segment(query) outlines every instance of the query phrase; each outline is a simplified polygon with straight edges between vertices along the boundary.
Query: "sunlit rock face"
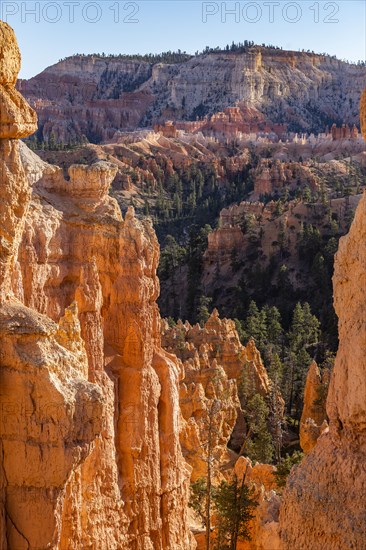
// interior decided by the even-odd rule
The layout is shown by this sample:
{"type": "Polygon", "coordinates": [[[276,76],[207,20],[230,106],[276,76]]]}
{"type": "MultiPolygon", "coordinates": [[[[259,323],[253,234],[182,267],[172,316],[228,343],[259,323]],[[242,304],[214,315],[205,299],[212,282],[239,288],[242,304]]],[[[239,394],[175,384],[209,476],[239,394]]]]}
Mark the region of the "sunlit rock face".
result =
{"type": "MultiPolygon", "coordinates": [[[[233,467],[237,455],[233,450],[240,452],[247,429],[240,401],[240,387],[243,383],[248,389],[248,399],[258,393],[268,398],[271,388],[271,383],[259,351],[256,347],[254,340],[250,339],[246,346],[242,345],[233,320],[224,318],[220,319],[218,312],[215,308],[203,328],[198,324],[192,326],[187,320],[184,324],[180,321],[171,328],[165,320],[162,324],[162,339],[163,347],[176,355],[183,362],[184,376],[180,384],[180,408],[185,421],[181,434],[181,445],[185,459],[192,468],[191,478],[193,482],[207,473],[207,461],[206,450],[209,430],[211,435],[212,460],[215,465],[216,481],[220,481],[233,467]]],[[[278,408],[283,409],[283,398],[278,394],[278,408]]]]}
{"type": "Polygon", "coordinates": [[[55,549],[128,548],[132,550],[194,548],[187,526],[186,515],[189,473],[182,456],[179,443],[180,418],[179,385],[181,366],[175,357],[162,350],[160,343],[160,318],[156,303],[159,287],[156,271],[160,249],[151,225],[137,220],[132,209],[122,218],[118,205],[107,193],[116,171],[109,163],[101,162],[90,167],[72,166],[66,181],[57,167],[47,165],[16,140],[37,129],[35,115],[22,98],[15,104],[13,89],[21,61],[13,31],[1,22],[0,66],[1,92],[9,95],[9,104],[0,114],[0,162],[1,166],[0,205],[0,448],[0,546],[2,550],[51,548],[55,549]]]}

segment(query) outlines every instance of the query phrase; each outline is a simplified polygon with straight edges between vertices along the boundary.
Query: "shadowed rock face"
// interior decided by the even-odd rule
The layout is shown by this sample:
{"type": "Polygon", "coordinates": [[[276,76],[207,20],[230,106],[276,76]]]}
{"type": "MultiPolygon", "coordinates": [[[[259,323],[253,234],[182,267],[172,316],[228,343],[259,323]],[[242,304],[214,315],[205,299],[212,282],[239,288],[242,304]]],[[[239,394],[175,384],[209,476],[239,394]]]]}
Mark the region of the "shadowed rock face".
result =
{"type": "Polygon", "coordinates": [[[366,136],[366,87],[361,97],[360,110],[361,131],[364,137],[366,136]]]}
{"type": "MultiPolygon", "coordinates": [[[[366,299],[366,194],[359,203],[349,234],[341,239],[335,262],[335,271],[333,280],[335,307],[339,320],[339,335],[340,341],[334,369],[332,374],[327,402],[327,412],[329,419],[329,429],[318,440],[317,444],[300,465],[294,469],[289,479],[283,499],[280,518],[282,540],[285,549],[313,549],[363,548],[366,540],[365,508],[362,501],[366,488],[366,332],[365,321],[366,299]]],[[[361,106],[361,119],[365,118],[365,101],[361,106]]]]}
{"type": "MultiPolygon", "coordinates": [[[[0,544],[1,550],[50,548],[59,550],[97,548],[143,550],[193,548],[186,521],[188,471],[185,466],[179,444],[180,411],[178,390],[181,373],[177,359],[163,351],[160,344],[160,316],[155,302],[159,291],[156,269],[159,255],[158,243],[151,225],[137,222],[131,209],[123,220],[117,203],[107,195],[116,169],[107,163],[97,163],[91,167],[72,166],[67,182],[58,169],[44,163],[15,139],[35,130],[35,114],[20,101],[11,126],[7,111],[0,118],[1,141],[0,234],[0,544]]],[[[11,28],[1,22],[0,72],[13,87],[21,59],[11,28]]]]}

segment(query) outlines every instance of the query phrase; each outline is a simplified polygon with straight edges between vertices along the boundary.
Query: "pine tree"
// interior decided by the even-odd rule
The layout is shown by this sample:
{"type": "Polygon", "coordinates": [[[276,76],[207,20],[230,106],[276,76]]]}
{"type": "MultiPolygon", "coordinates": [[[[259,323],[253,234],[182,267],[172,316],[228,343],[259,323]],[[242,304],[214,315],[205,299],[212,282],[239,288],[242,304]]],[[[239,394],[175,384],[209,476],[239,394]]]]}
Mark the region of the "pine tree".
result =
{"type": "Polygon", "coordinates": [[[218,550],[235,550],[238,542],[248,541],[251,540],[249,521],[255,517],[253,513],[257,504],[252,491],[245,483],[245,474],[241,481],[235,476],[232,482],[222,481],[213,494],[213,498],[216,515],[217,536],[214,547],[218,550]]]}
{"type": "Polygon", "coordinates": [[[283,329],[281,323],[281,315],[277,307],[273,306],[274,307],[265,307],[266,315],[267,337],[268,341],[271,345],[272,351],[280,355],[282,346],[283,336],[283,329]]]}
{"type": "Polygon", "coordinates": [[[209,319],[210,315],[210,311],[209,309],[212,303],[212,298],[205,296],[201,296],[200,298],[199,305],[197,311],[197,315],[198,321],[202,327],[203,327],[207,320],[209,319]]]}
{"type": "Polygon", "coordinates": [[[271,463],[273,456],[273,444],[271,435],[268,429],[267,420],[269,413],[269,409],[263,397],[259,394],[255,393],[244,406],[244,411],[245,417],[248,427],[248,431],[244,442],[241,449],[240,454],[246,453],[252,460],[263,463],[271,463]]]}
{"type": "Polygon", "coordinates": [[[314,347],[319,342],[320,328],[320,324],[316,316],[312,315],[309,304],[305,302],[303,306],[298,302],[294,309],[292,323],[288,335],[289,347],[285,363],[285,375],[284,379],[285,383],[284,392],[286,396],[287,410],[291,415],[294,404],[296,409],[296,416],[299,416],[302,406],[302,397],[307,371],[311,361],[310,349],[314,347]]]}
{"type": "Polygon", "coordinates": [[[263,351],[267,337],[267,318],[265,309],[259,310],[255,302],[252,300],[249,305],[249,306],[244,326],[246,334],[248,339],[253,338],[259,350],[263,351]]]}
{"type": "MultiPolygon", "coordinates": [[[[206,474],[205,478],[201,478],[191,485],[190,505],[196,513],[205,529],[206,533],[206,550],[210,550],[211,546],[211,524],[212,502],[214,491],[212,482],[216,472],[216,467],[214,453],[215,442],[217,430],[216,419],[221,407],[221,400],[216,398],[211,401],[207,410],[208,414],[205,422],[207,438],[202,443],[202,457],[206,464],[206,474]]],[[[224,394],[220,398],[225,399],[224,394]]]]}
{"type": "Polygon", "coordinates": [[[303,457],[303,453],[299,451],[294,451],[293,455],[286,454],[286,457],[282,459],[281,463],[277,464],[277,470],[274,475],[275,475],[276,481],[279,488],[284,488],[286,484],[288,476],[293,466],[300,463],[303,457]]]}

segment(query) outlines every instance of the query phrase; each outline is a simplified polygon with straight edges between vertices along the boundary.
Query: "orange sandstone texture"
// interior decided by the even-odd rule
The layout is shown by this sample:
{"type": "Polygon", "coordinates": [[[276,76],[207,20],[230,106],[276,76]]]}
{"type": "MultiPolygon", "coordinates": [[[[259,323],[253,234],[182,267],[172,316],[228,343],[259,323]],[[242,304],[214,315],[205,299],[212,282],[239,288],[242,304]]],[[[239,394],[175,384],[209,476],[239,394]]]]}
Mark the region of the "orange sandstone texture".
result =
{"type": "Polygon", "coordinates": [[[0,30],[0,102],[1,106],[0,135],[0,139],[13,139],[25,137],[33,133],[36,129],[37,118],[35,113],[21,95],[15,88],[18,74],[20,69],[21,59],[20,52],[13,31],[9,25],[5,23],[1,23],[0,30]]]}
{"type": "Polygon", "coordinates": [[[36,129],[36,115],[22,99],[14,103],[14,86],[20,66],[20,54],[13,32],[7,24],[0,23],[0,85],[2,100],[0,119],[0,253],[0,485],[0,542],[2,550],[44,548],[57,548],[60,534],[60,515],[64,498],[64,490],[69,478],[93,449],[94,440],[101,432],[101,418],[103,414],[102,393],[100,388],[87,380],[87,357],[81,337],[76,305],[59,318],[60,324],[28,307],[14,296],[11,286],[15,273],[15,261],[29,209],[31,191],[20,158],[20,145],[16,138],[27,135],[36,129]]]}
{"type": "MultiPolygon", "coordinates": [[[[181,434],[181,445],[185,459],[192,468],[191,479],[194,481],[207,475],[207,451],[210,444],[211,452],[212,481],[215,486],[223,479],[230,479],[235,472],[240,480],[248,464],[248,481],[254,484],[259,503],[251,527],[254,538],[251,542],[240,547],[244,550],[276,550],[279,544],[278,525],[279,498],[274,491],[276,486],[273,474],[276,468],[269,465],[257,465],[252,468],[250,460],[243,457],[237,459],[238,455],[227,447],[230,440],[230,445],[238,450],[242,445],[246,431],[246,426],[238,395],[238,386],[242,377],[246,379],[248,387],[266,397],[270,389],[270,381],[260,355],[252,339],[245,347],[241,344],[233,320],[221,319],[215,309],[203,327],[178,321],[177,325],[171,328],[165,322],[162,326],[164,348],[175,352],[184,364],[184,377],[180,385],[180,407],[185,421],[181,434]]],[[[205,548],[205,533],[195,525],[195,535],[199,548],[205,548]]]]}
{"type": "MultiPolygon", "coordinates": [[[[117,203],[107,195],[116,171],[115,167],[103,161],[90,166],[72,166],[69,171],[70,181],[65,181],[59,168],[48,166],[15,139],[36,129],[33,112],[23,107],[9,127],[8,110],[0,120],[1,140],[0,262],[0,408],[0,545],[3,550],[49,548],[63,550],[97,548],[142,550],[195,548],[187,527],[186,516],[189,472],[183,459],[179,443],[180,418],[179,399],[179,381],[182,376],[181,366],[176,357],[164,351],[160,344],[160,320],[156,300],[159,290],[156,274],[159,250],[151,224],[137,221],[131,209],[123,220],[117,203]]],[[[15,38],[10,28],[1,22],[0,76],[14,84],[19,66],[15,38]]]]}
{"type": "Polygon", "coordinates": [[[227,448],[230,438],[232,447],[239,450],[243,442],[246,431],[245,422],[238,395],[238,387],[242,376],[246,378],[250,388],[264,396],[268,395],[270,388],[270,381],[260,355],[252,339],[245,347],[240,342],[234,321],[227,319],[220,319],[216,308],[202,329],[198,324],[191,326],[186,320],[184,324],[180,321],[171,329],[166,322],[162,327],[162,342],[165,349],[176,354],[183,363],[184,369],[184,377],[180,385],[180,406],[185,423],[181,433],[181,444],[185,459],[192,468],[192,481],[206,475],[207,467],[206,456],[211,417],[212,419],[212,451],[215,468],[218,472],[216,481],[220,480],[220,471],[226,471],[234,465],[236,455],[227,448]]]}
{"type": "MultiPolygon", "coordinates": [[[[329,429],[324,432],[313,449],[299,466],[293,469],[284,492],[280,515],[280,525],[283,548],[304,550],[310,547],[319,550],[334,548],[364,548],[366,536],[365,514],[362,498],[366,489],[366,471],[365,467],[366,451],[366,332],[365,328],[366,288],[366,195],[364,194],[359,204],[348,235],[341,239],[335,262],[335,270],[333,280],[335,309],[339,319],[339,347],[331,379],[327,401],[327,414],[329,418],[329,429]]],[[[365,120],[365,92],[361,104],[361,120],[365,120]]]]}
{"type": "Polygon", "coordinates": [[[326,391],[327,386],[329,382],[329,371],[325,371],[322,376],[315,360],[310,365],[307,376],[304,393],[304,404],[300,424],[300,444],[303,451],[307,454],[314,447],[319,436],[328,426],[327,421],[327,417],[325,407],[325,401],[324,396],[322,399],[322,393],[326,391]]]}
{"type": "Polygon", "coordinates": [[[117,548],[126,543],[130,549],[183,548],[191,545],[185,519],[188,473],[183,460],[179,444],[179,426],[180,416],[178,386],[182,371],[175,357],[164,352],[160,346],[160,319],[155,301],[159,291],[156,270],[159,254],[157,241],[150,223],[138,223],[131,208],[123,221],[116,201],[108,196],[108,187],[115,174],[115,167],[106,163],[97,163],[90,167],[70,167],[70,181],[63,180],[60,174],[52,180],[46,170],[43,177],[35,184],[31,212],[27,219],[18,258],[15,289],[26,304],[57,320],[62,311],[75,300],[78,305],[81,330],[88,358],[88,377],[101,388],[106,409],[102,433],[92,454],[70,480],[67,486],[61,533],[61,548],[67,548],[68,541],[73,540],[82,548],[104,540],[106,547],[117,548]]]}

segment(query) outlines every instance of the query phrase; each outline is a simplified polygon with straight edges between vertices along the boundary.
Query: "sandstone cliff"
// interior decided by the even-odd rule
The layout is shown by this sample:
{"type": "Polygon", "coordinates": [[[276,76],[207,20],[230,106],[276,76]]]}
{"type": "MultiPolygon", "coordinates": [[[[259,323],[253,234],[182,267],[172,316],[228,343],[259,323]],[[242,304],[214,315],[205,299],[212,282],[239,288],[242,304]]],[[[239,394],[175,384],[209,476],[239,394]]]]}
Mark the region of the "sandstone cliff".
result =
{"type": "Polygon", "coordinates": [[[156,300],[159,290],[156,274],[159,250],[151,224],[137,222],[131,209],[122,220],[118,204],[107,194],[117,168],[103,161],[90,166],[74,166],[69,169],[69,179],[65,181],[61,169],[45,164],[17,141],[36,129],[35,115],[13,88],[21,60],[12,29],[1,22],[0,85],[4,99],[0,122],[1,148],[0,224],[1,238],[0,288],[1,378],[0,545],[3,550],[51,548],[59,550],[96,548],[121,549],[183,549],[196,547],[188,532],[186,517],[188,472],[179,446],[179,382],[182,370],[176,358],[163,350],[160,344],[160,320],[156,300]]]}
{"type": "Polygon", "coordinates": [[[366,361],[365,301],[366,269],[365,242],[366,238],[366,194],[359,203],[349,234],[341,239],[335,263],[334,288],[335,308],[339,318],[339,335],[340,341],[327,401],[327,413],[329,417],[329,429],[319,439],[315,447],[291,474],[283,497],[280,516],[281,532],[284,548],[289,550],[295,548],[299,550],[312,548],[316,550],[364,548],[366,536],[365,512],[362,499],[366,489],[366,473],[365,469],[366,447],[365,427],[366,423],[366,361]]]}
{"type": "MultiPolygon", "coordinates": [[[[245,122],[255,128],[263,118],[275,122],[294,124],[303,130],[323,131],[327,122],[359,124],[357,107],[364,84],[366,69],[327,56],[255,47],[243,53],[225,51],[205,53],[176,64],[155,63],[115,57],[87,56],[74,56],[57,63],[30,80],[20,82],[19,88],[37,110],[40,120],[40,136],[47,140],[53,134],[56,139],[67,142],[85,135],[92,143],[110,139],[117,130],[130,129],[167,120],[191,120],[224,110],[243,101],[247,110],[245,122]]],[[[226,121],[214,121],[218,130],[220,123],[224,132],[226,121]]]]}

